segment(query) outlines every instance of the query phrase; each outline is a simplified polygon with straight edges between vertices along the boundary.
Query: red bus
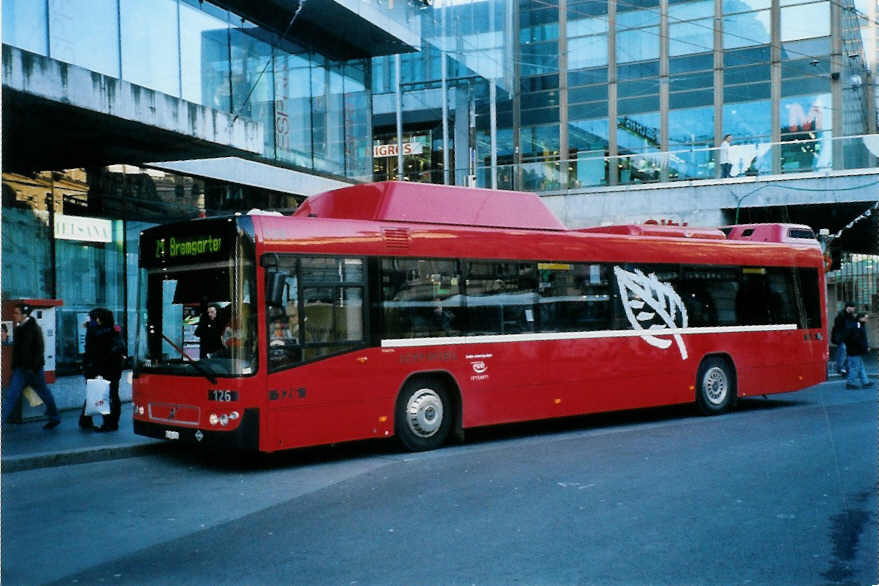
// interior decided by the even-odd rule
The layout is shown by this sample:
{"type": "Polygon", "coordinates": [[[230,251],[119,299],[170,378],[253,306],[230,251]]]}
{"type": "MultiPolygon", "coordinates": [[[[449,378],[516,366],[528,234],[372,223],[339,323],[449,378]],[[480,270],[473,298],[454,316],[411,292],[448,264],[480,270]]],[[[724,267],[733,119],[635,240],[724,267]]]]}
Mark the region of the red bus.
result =
{"type": "Polygon", "coordinates": [[[708,415],[730,410],[738,397],[795,391],[825,380],[827,359],[823,259],[813,239],[801,245],[729,239],[722,230],[659,226],[614,226],[568,231],[534,194],[405,183],[381,183],[349,187],[311,197],[291,216],[252,214],[163,225],[142,232],[140,244],[140,320],[133,392],[135,432],[149,437],[268,451],[396,435],[409,450],[433,449],[467,428],[599,412],[694,402],[708,415]],[[197,334],[199,321],[211,305],[223,330],[220,348],[207,346],[197,334]]]}

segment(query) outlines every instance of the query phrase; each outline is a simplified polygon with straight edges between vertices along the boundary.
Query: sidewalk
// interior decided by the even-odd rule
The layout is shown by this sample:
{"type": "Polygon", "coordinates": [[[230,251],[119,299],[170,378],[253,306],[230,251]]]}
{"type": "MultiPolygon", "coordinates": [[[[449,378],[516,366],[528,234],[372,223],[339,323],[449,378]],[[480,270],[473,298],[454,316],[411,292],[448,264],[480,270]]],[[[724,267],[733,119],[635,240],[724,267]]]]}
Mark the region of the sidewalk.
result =
{"type": "Polygon", "coordinates": [[[119,429],[114,432],[101,433],[81,430],[78,426],[79,409],[60,411],[61,425],[51,430],[42,429],[46,420],[34,420],[19,424],[8,424],[3,426],[0,447],[2,458],[2,473],[38,468],[123,458],[135,456],[155,450],[166,442],[133,434],[132,407],[130,403],[123,403],[119,429]]]}
{"type": "MultiPolygon", "coordinates": [[[[10,424],[3,426],[0,447],[3,473],[40,468],[131,457],[158,450],[168,444],[164,441],[135,435],[133,431],[130,387],[124,378],[119,392],[123,399],[119,430],[114,432],[101,433],[80,430],[78,426],[79,408],[61,407],[61,424],[52,430],[44,430],[45,418],[32,419],[20,424],[10,424]]],[[[61,377],[52,387],[62,389],[66,387],[81,387],[81,377],[61,377]]],[[[879,377],[879,368],[875,350],[865,362],[869,375],[873,378],[879,377]]],[[[836,373],[833,361],[828,364],[828,381],[842,382],[842,377],[836,373]]],[[[81,406],[82,398],[76,399],[81,406]]],[[[42,414],[42,406],[37,413],[42,414]]]]}

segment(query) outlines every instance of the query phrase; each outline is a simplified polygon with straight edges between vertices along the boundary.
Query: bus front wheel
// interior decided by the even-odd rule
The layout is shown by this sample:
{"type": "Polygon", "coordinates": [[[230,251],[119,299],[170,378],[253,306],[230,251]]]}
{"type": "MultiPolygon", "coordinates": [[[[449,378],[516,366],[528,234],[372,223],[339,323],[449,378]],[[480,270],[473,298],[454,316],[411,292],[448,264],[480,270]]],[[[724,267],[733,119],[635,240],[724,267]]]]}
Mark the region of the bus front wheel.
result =
{"type": "Polygon", "coordinates": [[[403,388],[397,402],[395,428],[396,434],[406,448],[413,451],[423,451],[438,448],[447,440],[452,424],[452,408],[448,393],[442,384],[434,379],[422,379],[410,380],[403,388]]]}
{"type": "Polygon", "coordinates": [[[735,401],[736,395],[736,383],[731,365],[726,359],[715,356],[704,359],[700,366],[697,376],[697,404],[704,415],[715,415],[731,409],[735,401]]]}

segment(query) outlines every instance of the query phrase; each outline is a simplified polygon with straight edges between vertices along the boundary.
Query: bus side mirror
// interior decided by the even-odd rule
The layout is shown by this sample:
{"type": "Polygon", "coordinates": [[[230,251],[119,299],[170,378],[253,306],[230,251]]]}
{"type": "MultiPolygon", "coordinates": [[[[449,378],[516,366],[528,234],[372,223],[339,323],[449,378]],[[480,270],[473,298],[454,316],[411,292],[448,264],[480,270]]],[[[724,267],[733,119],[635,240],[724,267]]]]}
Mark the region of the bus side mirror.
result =
{"type": "Polygon", "coordinates": [[[269,306],[280,307],[284,306],[284,297],[286,282],[288,275],[287,271],[269,270],[267,273],[267,286],[266,293],[267,303],[269,306]]]}

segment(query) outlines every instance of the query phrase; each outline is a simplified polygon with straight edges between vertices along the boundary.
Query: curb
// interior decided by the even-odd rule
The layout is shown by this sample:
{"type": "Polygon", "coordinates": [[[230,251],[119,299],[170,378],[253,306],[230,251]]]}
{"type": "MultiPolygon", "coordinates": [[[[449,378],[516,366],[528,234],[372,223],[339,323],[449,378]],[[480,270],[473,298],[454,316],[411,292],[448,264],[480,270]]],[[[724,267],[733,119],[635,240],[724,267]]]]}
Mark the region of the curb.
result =
{"type": "Polygon", "coordinates": [[[0,467],[0,472],[9,473],[49,467],[54,467],[134,457],[160,451],[167,445],[163,443],[143,443],[145,444],[110,446],[99,448],[86,448],[56,452],[48,452],[18,456],[3,457],[0,467]]]}

